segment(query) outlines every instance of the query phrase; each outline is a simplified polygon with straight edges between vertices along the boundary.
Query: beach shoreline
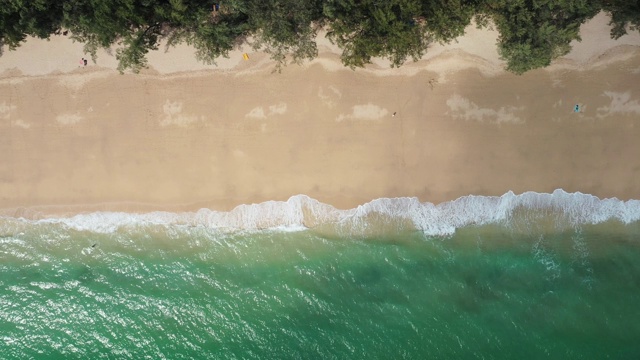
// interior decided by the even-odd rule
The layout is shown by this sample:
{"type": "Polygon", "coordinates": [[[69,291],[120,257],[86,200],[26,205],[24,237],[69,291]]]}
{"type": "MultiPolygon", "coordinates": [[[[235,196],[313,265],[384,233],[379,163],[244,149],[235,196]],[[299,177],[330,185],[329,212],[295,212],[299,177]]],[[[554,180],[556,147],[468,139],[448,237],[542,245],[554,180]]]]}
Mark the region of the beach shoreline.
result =
{"type": "Polygon", "coordinates": [[[58,36],[48,45],[31,40],[15,52],[5,52],[0,58],[0,214],[31,217],[99,211],[147,212],[152,211],[195,211],[201,208],[228,211],[241,204],[284,201],[300,193],[340,209],[353,208],[379,198],[410,197],[437,204],[468,195],[500,196],[509,191],[550,193],[559,188],[606,198],[639,199],[640,154],[640,103],[640,36],[636,32],[616,41],[602,39],[602,27],[608,20],[600,15],[583,31],[583,43],[575,44],[573,52],[546,68],[518,76],[504,72],[495,47],[496,32],[473,29],[456,44],[432,48],[423,60],[392,70],[382,60],[356,72],[342,66],[330,43],[321,42],[319,58],[302,66],[290,65],[277,75],[265,54],[250,53],[250,61],[242,61],[239,49],[215,67],[198,64],[185,48],[150,55],[151,68],[138,75],[117,74],[113,57],[100,53],[97,65],[68,65],[73,54],[81,55],[81,45],[58,36]]]}

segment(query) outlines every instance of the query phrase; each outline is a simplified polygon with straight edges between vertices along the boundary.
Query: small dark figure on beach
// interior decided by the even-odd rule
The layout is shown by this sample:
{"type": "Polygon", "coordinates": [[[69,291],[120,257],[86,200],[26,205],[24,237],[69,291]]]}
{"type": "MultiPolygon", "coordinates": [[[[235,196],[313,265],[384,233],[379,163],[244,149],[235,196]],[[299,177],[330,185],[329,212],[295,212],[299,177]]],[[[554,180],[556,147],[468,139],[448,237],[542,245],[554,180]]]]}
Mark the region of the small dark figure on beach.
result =
{"type": "Polygon", "coordinates": [[[395,117],[396,116],[396,112],[395,111],[392,115],[392,117],[395,117]]]}
{"type": "Polygon", "coordinates": [[[88,62],[88,60],[83,58],[84,67],[85,66],[87,66],[88,62]]]}

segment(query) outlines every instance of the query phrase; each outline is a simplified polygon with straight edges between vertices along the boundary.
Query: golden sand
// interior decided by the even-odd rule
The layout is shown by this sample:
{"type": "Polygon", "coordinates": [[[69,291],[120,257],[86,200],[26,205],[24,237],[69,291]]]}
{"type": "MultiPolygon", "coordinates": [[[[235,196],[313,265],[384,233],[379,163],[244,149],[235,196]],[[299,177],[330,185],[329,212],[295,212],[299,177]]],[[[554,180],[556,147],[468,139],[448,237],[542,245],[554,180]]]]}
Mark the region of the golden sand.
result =
{"type": "MultiPolygon", "coordinates": [[[[467,195],[500,195],[510,190],[548,192],[558,188],[601,196],[640,199],[640,36],[633,34],[616,41],[578,44],[575,51],[546,69],[533,71],[521,76],[504,73],[494,47],[472,48],[467,53],[458,45],[434,48],[423,60],[395,70],[377,64],[358,71],[342,68],[334,51],[326,44],[318,59],[304,66],[289,66],[278,75],[264,54],[250,54],[250,61],[224,60],[217,68],[198,65],[185,72],[192,59],[169,54],[152,54],[152,68],[141,75],[118,75],[106,54],[97,64],[79,68],[74,53],[79,45],[58,36],[58,52],[51,53],[45,44],[30,39],[26,48],[0,56],[0,158],[0,206],[5,213],[20,214],[28,209],[105,210],[184,210],[201,208],[228,209],[239,204],[285,199],[300,193],[341,208],[353,207],[376,198],[409,196],[436,203],[467,195]],[[32,67],[31,60],[49,68],[32,67]],[[163,55],[169,64],[160,64],[163,55]]],[[[495,42],[494,32],[473,30],[466,36],[495,42]]],[[[599,15],[584,32],[607,22],[599,15]]]]}

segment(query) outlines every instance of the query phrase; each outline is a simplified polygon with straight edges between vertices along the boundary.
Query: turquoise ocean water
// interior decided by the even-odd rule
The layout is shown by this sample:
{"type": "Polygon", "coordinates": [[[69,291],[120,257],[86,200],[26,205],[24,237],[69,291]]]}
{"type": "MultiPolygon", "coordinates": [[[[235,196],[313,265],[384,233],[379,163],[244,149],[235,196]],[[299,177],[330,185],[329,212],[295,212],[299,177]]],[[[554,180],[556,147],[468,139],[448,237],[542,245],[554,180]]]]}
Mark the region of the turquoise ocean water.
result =
{"type": "Polygon", "coordinates": [[[0,218],[0,358],[5,359],[436,359],[639,359],[640,351],[640,201],[601,200],[591,196],[557,191],[552,194],[530,193],[497,197],[470,196],[437,206],[412,199],[381,199],[351,210],[340,211],[301,195],[286,201],[240,207],[226,214],[207,210],[187,214],[158,213],[144,214],[98,213],[47,219],[0,218]]]}

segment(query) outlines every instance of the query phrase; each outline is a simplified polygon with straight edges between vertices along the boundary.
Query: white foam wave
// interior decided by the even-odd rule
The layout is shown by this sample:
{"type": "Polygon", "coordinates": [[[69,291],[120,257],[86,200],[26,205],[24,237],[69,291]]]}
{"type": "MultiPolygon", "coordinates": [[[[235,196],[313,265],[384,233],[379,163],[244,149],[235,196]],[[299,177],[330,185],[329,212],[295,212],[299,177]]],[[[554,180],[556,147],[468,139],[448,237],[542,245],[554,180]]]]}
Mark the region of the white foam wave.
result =
{"type": "Polygon", "coordinates": [[[579,193],[568,193],[560,189],[550,193],[527,192],[517,195],[511,191],[501,196],[466,196],[437,205],[427,202],[421,202],[416,198],[387,198],[377,199],[352,209],[340,210],[304,195],[296,195],[285,201],[269,201],[259,204],[241,205],[228,212],[202,209],[196,212],[173,213],[169,212],[134,213],[112,212],[97,212],[66,217],[56,217],[37,220],[18,219],[21,223],[60,224],[75,230],[102,233],[112,233],[123,227],[166,226],[181,225],[233,231],[273,229],[279,231],[293,231],[327,225],[343,230],[359,232],[379,223],[398,221],[410,223],[417,229],[428,235],[448,235],[465,226],[510,222],[519,209],[532,210],[542,210],[570,224],[595,224],[614,219],[627,224],[640,220],[640,200],[621,201],[615,198],[601,199],[591,195],[579,193]]]}

